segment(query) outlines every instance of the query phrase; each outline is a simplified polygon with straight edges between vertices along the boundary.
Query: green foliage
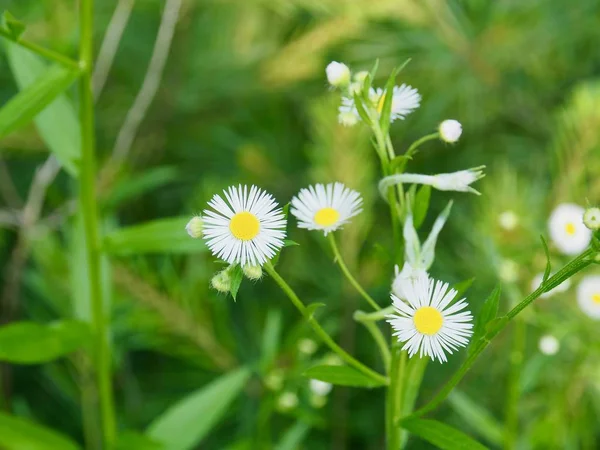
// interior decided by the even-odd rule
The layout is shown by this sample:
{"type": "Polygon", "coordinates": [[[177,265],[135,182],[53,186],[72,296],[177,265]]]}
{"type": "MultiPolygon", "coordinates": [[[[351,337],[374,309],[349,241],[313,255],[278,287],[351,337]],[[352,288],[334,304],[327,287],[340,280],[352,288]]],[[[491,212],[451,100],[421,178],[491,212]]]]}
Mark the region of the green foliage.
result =
{"type": "Polygon", "coordinates": [[[6,450],[77,450],[81,448],[73,442],[73,441],[57,432],[29,421],[2,413],[0,413],[0,432],[2,448],[6,450]]]}
{"type": "Polygon", "coordinates": [[[382,386],[383,384],[376,381],[353,368],[348,366],[336,365],[319,365],[310,368],[303,373],[305,377],[319,380],[336,385],[357,387],[364,388],[372,388],[382,386]]]}
{"type": "Polygon", "coordinates": [[[438,448],[444,450],[454,450],[458,449],[471,450],[484,450],[488,448],[479,443],[464,433],[450,426],[434,420],[424,419],[410,419],[402,422],[402,427],[411,433],[433,444],[438,448]]]}

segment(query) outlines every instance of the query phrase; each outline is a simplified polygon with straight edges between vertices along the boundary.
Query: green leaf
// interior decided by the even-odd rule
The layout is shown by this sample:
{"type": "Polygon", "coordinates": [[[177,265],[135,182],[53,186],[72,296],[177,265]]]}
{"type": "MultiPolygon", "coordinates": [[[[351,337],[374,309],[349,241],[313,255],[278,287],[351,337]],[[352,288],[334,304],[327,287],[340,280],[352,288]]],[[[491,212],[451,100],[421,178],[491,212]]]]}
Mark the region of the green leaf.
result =
{"type": "Polygon", "coordinates": [[[36,364],[48,362],[71,353],[85,345],[89,341],[90,335],[88,326],[82,322],[74,321],[62,321],[46,325],[42,325],[32,322],[18,322],[0,327],[0,360],[18,364],[36,364]]]}
{"type": "Polygon", "coordinates": [[[366,388],[372,388],[384,385],[363,374],[355,369],[348,366],[340,365],[318,365],[310,368],[303,373],[305,377],[324,381],[336,385],[348,386],[366,388]]]}
{"type": "Polygon", "coordinates": [[[277,309],[277,310],[270,309],[267,313],[264,328],[261,349],[261,368],[265,371],[272,365],[277,355],[280,339],[281,341],[282,319],[281,310],[277,309]]]}
{"type": "Polygon", "coordinates": [[[365,124],[370,125],[371,121],[368,114],[365,109],[364,107],[362,98],[358,94],[354,94],[354,104],[360,117],[365,124]]]}
{"type": "Polygon", "coordinates": [[[8,32],[13,39],[18,40],[24,31],[26,27],[24,23],[15,18],[9,11],[4,11],[2,18],[2,25],[4,29],[8,32]]]}
{"type": "Polygon", "coordinates": [[[419,229],[423,222],[427,214],[429,206],[431,194],[431,186],[427,185],[423,185],[418,191],[415,197],[413,208],[413,223],[416,229],[419,229]]]}
{"type": "Polygon", "coordinates": [[[284,247],[297,246],[301,245],[300,244],[292,240],[286,239],[284,241],[284,247]]]}
{"type": "Polygon", "coordinates": [[[81,448],[69,438],[60,434],[57,432],[36,423],[0,412],[0,447],[3,450],[77,450],[81,448]]]}
{"type": "Polygon", "coordinates": [[[476,319],[473,331],[473,334],[469,351],[475,348],[475,343],[481,338],[486,335],[486,327],[488,323],[495,319],[498,311],[500,294],[501,294],[501,288],[498,284],[485,301],[476,319]]]}
{"type": "Polygon", "coordinates": [[[327,305],[324,303],[312,303],[308,305],[306,309],[308,317],[312,317],[317,309],[322,308],[320,307],[324,307],[327,305]]]}
{"type": "Polygon", "coordinates": [[[306,437],[310,430],[310,426],[304,422],[298,421],[294,425],[289,428],[283,435],[281,439],[275,447],[275,450],[298,450],[300,447],[302,442],[306,437]]]}
{"type": "Polygon", "coordinates": [[[235,302],[237,298],[237,294],[239,290],[242,281],[244,277],[242,267],[238,264],[230,267],[229,270],[229,274],[231,278],[231,285],[230,292],[235,302]]]}
{"type": "Polygon", "coordinates": [[[202,239],[191,239],[184,228],[191,217],[176,217],[174,218],[160,219],[132,226],[119,229],[107,235],[104,240],[104,247],[107,252],[116,255],[126,255],[152,253],[195,253],[207,251],[202,239]]]}
{"type": "Polygon", "coordinates": [[[386,135],[389,130],[390,126],[390,119],[392,103],[393,95],[393,90],[395,85],[395,81],[399,68],[393,70],[388,79],[383,94],[384,95],[382,109],[379,111],[380,115],[380,124],[383,134],[386,135]]]}
{"type": "Polygon", "coordinates": [[[125,431],[118,436],[114,450],[163,450],[166,448],[161,444],[140,433],[131,431],[125,431]]]}
{"type": "Polygon", "coordinates": [[[465,394],[455,389],[448,397],[448,401],[454,410],[474,432],[487,441],[501,447],[503,440],[503,428],[487,409],[476,403],[465,394]]]}
{"type": "Polygon", "coordinates": [[[545,271],[543,276],[542,283],[545,283],[549,276],[550,276],[551,270],[551,264],[550,255],[547,243],[543,235],[540,235],[546,258],[546,264],[545,271]]]}
{"type": "Polygon", "coordinates": [[[472,278],[467,279],[455,284],[452,288],[457,291],[456,298],[459,298],[463,296],[473,284],[476,278],[472,276],[472,278]]]}
{"type": "Polygon", "coordinates": [[[508,321],[508,317],[504,316],[500,317],[494,319],[487,323],[485,330],[485,339],[490,340],[503,328],[508,321]]]}
{"type": "Polygon", "coordinates": [[[204,387],[194,392],[174,405],[149,425],[146,435],[164,445],[165,450],[189,450],[197,447],[219,421],[224,417],[233,401],[240,395],[250,376],[250,371],[245,368],[240,368],[221,377],[204,387]]]}
{"type": "Polygon", "coordinates": [[[458,449],[465,450],[487,450],[487,447],[481,444],[466,434],[454,428],[440,422],[434,420],[424,419],[408,419],[401,422],[401,426],[413,434],[420,437],[430,443],[443,450],[454,450],[458,449]]]}
{"type": "MultiPolygon", "coordinates": [[[[34,121],[40,135],[48,147],[56,156],[66,170],[73,176],[77,176],[78,170],[78,162],[80,158],[81,142],[79,122],[72,104],[65,95],[59,95],[36,116],[34,121]]],[[[6,46],[8,61],[17,84],[22,91],[28,88],[47,72],[47,65],[40,57],[16,44],[6,41],[6,46]]]]}
{"type": "Polygon", "coordinates": [[[65,91],[73,82],[78,77],[78,72],[58,65],[54,65],[32,83],[22,90],[5,104],[0,110],[0,138],[1,138],[15,131],[31,122],[36,115],[50,104],[57,96],[65,91]]]}

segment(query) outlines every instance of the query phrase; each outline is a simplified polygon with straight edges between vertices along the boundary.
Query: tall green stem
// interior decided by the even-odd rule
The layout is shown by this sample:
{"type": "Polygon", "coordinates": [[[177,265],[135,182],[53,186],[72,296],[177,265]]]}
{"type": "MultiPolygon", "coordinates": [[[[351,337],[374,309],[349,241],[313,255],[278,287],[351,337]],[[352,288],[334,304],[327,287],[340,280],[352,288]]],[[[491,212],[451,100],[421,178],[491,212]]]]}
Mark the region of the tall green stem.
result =
{"type": "Polygon", "coordinates": [[[345,263],[337,245],[334,235],[334,233],[329,233],[328,237],[332,250],[334,254],[335,260],[344,274],[348,280],[357,291],[376,311],[381,309],[372,297],[367,293],[353,276],[350,272],[345,263]]]}
{"type": "Polygon", "coordinates": [[[292,289],[276,271],[271,263],[267,263],[264,267],[267,272],[275,281],[285,293],[322,341],[344,361],[351,366],[380,384],[388,384],[388,379],[384,376],[372,370],[354,358],[333,341],[333,340],[314,318],[312,314],[292,289]]]}
{"type": "Polygon", "coordinates": [[[542,294],[556,287],[566,280],[592,263],[592,258],[597,252],[592,249],[588,249],[557,272],[508,312],[504,317],[497,319],[496,325],[490,329],[486,335],[478,341],[472,343],[473,347],[464,363],[461,366],[432,400],[411,415],[411,417],[420,417],[436,409],[446,398],[468,371],[493,338],[516,316],[525,308],[542,294]]]}
{"type": "Polygon", "coordinates": [[[100,240],[95,189],[95,142],[93,97],[91,87],[91,78],[93,62],[93,0],[81,0],[79,5],[80,23],[80,42],[79,65],[82,71],[79,81],[79,94],[80,102],[79,111],[82,143],[79,182],[79,206],[83,217],[86,245],[86,256],[88,268],[88,280],[94,338],[94,347],[95,365],[98,387],[104,444],[104,448],[111,448],[115,439],[116,430],[111,373],[111,359],[108,338],[107,313],[103,304],[100,258],[100,240]]]}
{"type": "Polygon", "coordinates": [[[407,356],[406,352],[401,350],[399,344],[395,343],[392,346],[392,354],[389,377],[390,379],[390,384],[387,391],[386,400],[386,437],[388,450],[400,450],[402,443],[402,429],[396,424],[400,417],[402,408],[402,397],[407,356]]]}
{"type": "Polygon", "coordinates": [[[509,384],[506,401],[505,422],[505,442],[504,449],[511,450],[515,448],[518,434],[518,408],[520,393],[520,375],[522,371],[526,338],[526,322],[519,317],[515,319],[513,327],[512,345],[510,357],[510,365],[509,384]]]}

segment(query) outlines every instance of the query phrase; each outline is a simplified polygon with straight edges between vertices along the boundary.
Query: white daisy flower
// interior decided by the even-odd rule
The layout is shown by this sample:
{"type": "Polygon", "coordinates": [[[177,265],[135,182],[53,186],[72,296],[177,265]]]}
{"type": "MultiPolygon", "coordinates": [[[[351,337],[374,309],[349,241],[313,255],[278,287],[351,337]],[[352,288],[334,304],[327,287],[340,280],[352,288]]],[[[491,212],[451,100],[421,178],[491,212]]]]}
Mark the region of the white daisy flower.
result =
{"type": "MultiPolygon", "coordinates": [[[[567,279],[559,285],[549,291],[544,293],[540,295],[540,298],[547,298],[559,293],[564,293],[569,289],[571,285],[571,279],[567,279]]],[[[544,273],[539,273],[532,279],[531,286],[531,292],[535,291],[542,284],[544,273]]]]}
{"type": "Polygon", "coordinates": [[[589,275],[582,279],[577,288],[577,300],[581,309],[585,314],[594,319],[600,319],[600,275],[589,275]]]}
{"type": "Polygon", "coordinates": [[[299,227],[311,230],[323,230],[325,235],[338,229],[352,218],[361,212],[362,199],[359,193],[346,187],[341,183],[337,182],[325,185],[319,184],[301,189],[297,196],[292,199],[290,212],[297,218],[299,227]]]}
{"type": "Polygon", "coordinates": [[[412,358],[418,351],[420,358],[424,355],[442,362],[447,361],[446,352],[451,354],[460,347],[466,346],[472,334],[472,314],[468,311],[463,311],[468,305],[463,298],[450,306],[458,292],[445,283],[422,275],[415,278],[407,278],[401,286],[406,302],[393,295],[391,297],[396,314],[389,315],[387,320],[391,325],[399,341],[405,343],[402,350],[406,349],[412,358]]]}
{"type": "Polygon", "coordinates": [[[573,255],[581,253],[587,248],[591,241],[592,233],[583,223],[584,208],[578,205],[570,203],[563,203],[556,207],[549,218],[548,225],[550,236],[553,242],[560,252],[567,255],[573,255]]]}
{"type": "Polygon", "coordinates": [[[554,355],[558,352],[560,348],[560,344],[557,338],[551,335],[545,335],[540,338],[538,345],[539,351],[545,355],[551,356],[554,355]]]}
{"type": "MultiPolygon", "coordinates": [[[[390,121],[393,122],[399,119],[404,120],[406,116],[412,112],[420,106],[421,97],[417,89],[403,83],[401,86],[394,86],[392,93],[392,101],[390,117],[390,121]]],[[[384,90],[380,88],[375,89],[371,88],[369,95],[371,101],[379,114],[381,114],[385,100],[384,90]]]]}
{"type": "Polygon", "coordinates": [[[251,186],[249,193],[247,186],[230,187],[224,193],[225,200],[216,194],[208,204],[213,210],[205,210],[202,218],[204,222],[202,233],[208,247],[214,255],[231,264],[250,265],[261,265],[274,257],[277,251],[283,247],[284,243],[286,221],[282,210],[271,195],[255,186],[251,186]]]}
{"type": "Polygon", "coordinates": [[[462,127],[461,123],[452,119],[444,120],[440,125],[438,130],[442,140],[448,143],[453,143],[457,142],[460,137],[462,133],[462,127]]]}
{"type": "Polygon", "coordinates": [[[347,65],[334,61],[326,66],[326,73],[327,79],[331,86],[336,87],[341,87],[345,86],[349,83],[350,79],[350,70],[347,65]]]}
{"type": "Polygon", "coordinates": [[[386,194],[389,187],[399,184],[418,184],[429,185],[439,190],[446,191],[469,192],[479,195],[481,194],[469,185],[486,176],[483,172],[484,166],[481,166],[451,173],[445,173],[434,175],[429,175],[405,173],[392,175],[385,177],[380,181],[378,186],[381,195],[386,199],[386,194]]]}

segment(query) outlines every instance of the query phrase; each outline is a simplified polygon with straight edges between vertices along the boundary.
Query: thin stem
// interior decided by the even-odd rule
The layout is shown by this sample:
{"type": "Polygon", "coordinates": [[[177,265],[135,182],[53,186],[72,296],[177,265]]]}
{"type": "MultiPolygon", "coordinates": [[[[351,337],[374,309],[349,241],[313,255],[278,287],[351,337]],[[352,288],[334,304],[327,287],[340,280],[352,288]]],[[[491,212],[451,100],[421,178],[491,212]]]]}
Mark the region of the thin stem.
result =
{"type": "Polygon", "coordinates": [[[557,286],[589,265],[593,262],[591,257],[597,252],[593,249],[589,249],[574,259],[551,277],[512,309],[504,317],[497,319],[496,326],[489,330],[487,334],[477,342],[473,342],[474,347],[465,361],[450,379],[432,400],[408,417],[420,417],[430,412],[435,409],[440,405],[469,370],[479,356],[485,349],[493,338],[516,316],[525,308],[541,295],[557,286]]]}
{"type": "Polygon", "coordinates": [[[438,132],[437,132],[427,135],[426,135],[417,140],[413,142],[406,152],[404,156],[408,158],[410,158],[416,153],[418,149],[422,144],[431,140],[438,139],[440,136],[438,132]]]}
{"type": "Polygon", "coordinates": [[[386,372],[389,375],[391,356],[390,350],[387,345],[386,339],[376,323],[372,322],[363,322],[363,324],[368,331],[369,331],[379,348],[386,372]]]}
{"type": "Polygon", "coordinates": [[[367,293],[353,276],[350,272],[345,263],[340,252],[338,247],[333,233],[329,233],[328,238],[337,263],[348,280],[352,285],[360,294],[376,311],[381,309],[372,297],[367,293]]]}
{"type": "Polygon", "coordinates": [[[354,313],[354,319],[361,322],[376,321],[384,320],[388,315],[394,312],[393,304],[389,306],[372,313],[366,313],[359,310],[354,313]]]}
{"type": "Polygon", "coordinates": [[[97,205],[95,191],[95,141],[93,96],[91,86],[91,77],[93,62],[93,0],[81,0],[79,5],[80,21],[80,64],[82,71],[79,81],[80,117],[82,144],[79,183],[79,194],[80,210],[83,217],[86,246],[86,256],[88,268],[88,278],[94,337],[95,368],[97,377],[104,444],[105,448],[112,448],[115,438],[116,430],[111,372],[111,359],[108,336],[107,312],[104,306],[101,280],[100,251],[100,242],[97,205]]]}
{"type": "Polygon", "coordinates": [[[394,450],[400,449],[402,440],[402,429],[397,425],[397,421],[400,417],[402,406],[402,395],[407,357],[406,352],[401,350],[397,342],[392,345],[392,356],[389,376],[390,380],[386,400],[386,425],[387,449],[394,450]]]}
{"type": "Polygon", "coordinates": [[[516,318],[513,327],[513,335],[511,352],[510,357],[510,365],[509,386],[507,396],[505,418],[505,442],[504,449],[511,450],[515,448],[518,434],[518,408],[520,393],[520,375],[523,367],[524,353],[526,341],[526,322],[520,318],[516,318]]]}
{"type": "Polygon", "coordinates": [[[73,69],[79,70],[80,68],[79,63],[59,53],[49,49],[47,49],[34,43],[24,40],[18,38],[16,39],[4,29],[0,28],[0,36],[1,36],[33,52],[45,58],[56,62],[73,69]]]}
{"type": "Polygon", "coordinates": [[[372,370],[357,360],[336,344],[323,328],[321,327],[307,308],[292,289],[276,271],[271,263],[266,263],[264,267],[267,272],[275,281],[288,297],[313,329],[314,331],[330,349],[340,356],[341,359],[362,373],[381,384],[388,384],[388,379],[384,376],[372,370]]]}

